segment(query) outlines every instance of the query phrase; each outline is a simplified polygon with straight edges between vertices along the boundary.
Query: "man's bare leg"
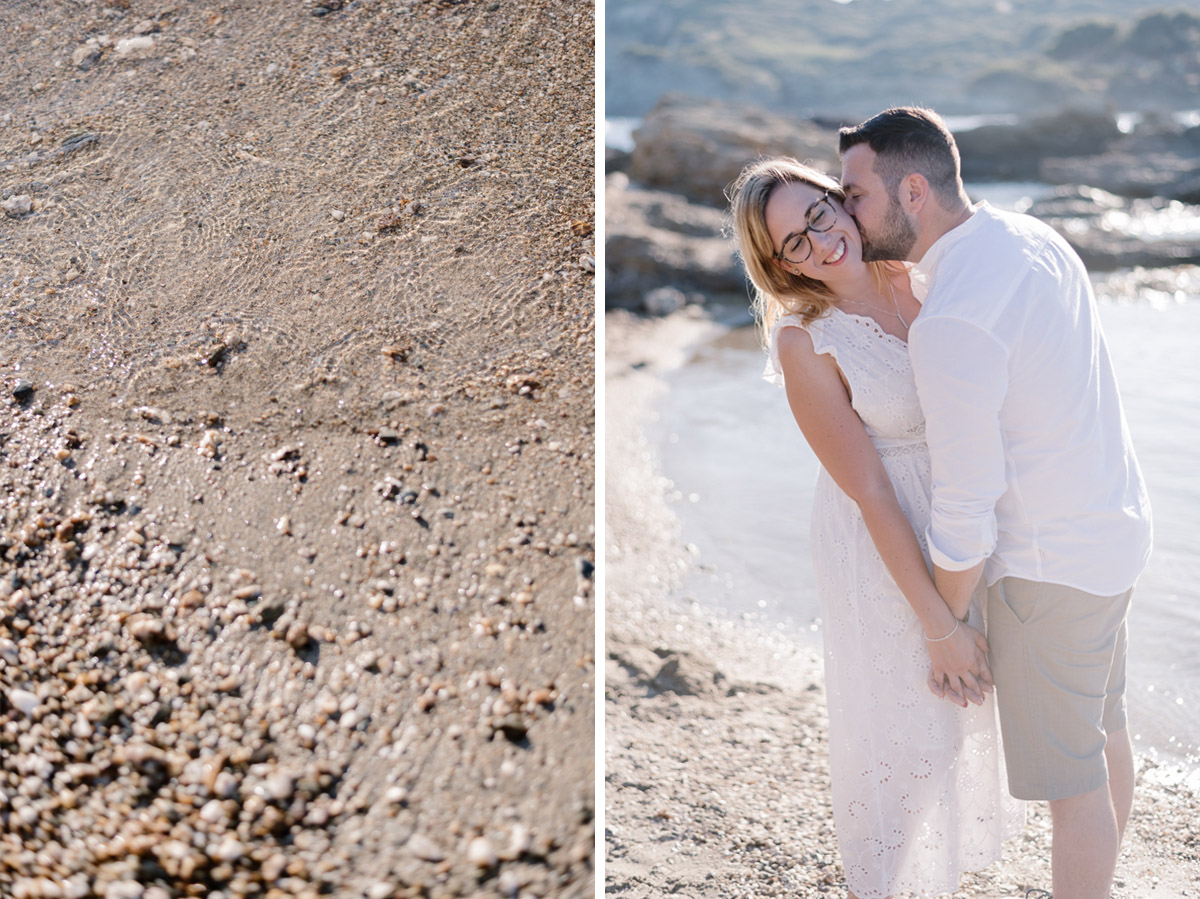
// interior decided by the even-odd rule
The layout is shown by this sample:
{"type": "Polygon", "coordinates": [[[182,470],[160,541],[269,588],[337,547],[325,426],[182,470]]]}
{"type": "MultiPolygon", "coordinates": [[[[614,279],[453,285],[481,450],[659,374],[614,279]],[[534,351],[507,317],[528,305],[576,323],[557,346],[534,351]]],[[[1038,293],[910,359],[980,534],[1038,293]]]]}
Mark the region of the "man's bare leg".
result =
{"type": "Polygon", "coordinates": [[[1050,801],[1053,830],[1052,855],[1052,878],[1054,899],[1108,899],[1113,878],[1120,839],[1117,816],[1109,783],[1093,791],[1076,797],[1050,801]]]}

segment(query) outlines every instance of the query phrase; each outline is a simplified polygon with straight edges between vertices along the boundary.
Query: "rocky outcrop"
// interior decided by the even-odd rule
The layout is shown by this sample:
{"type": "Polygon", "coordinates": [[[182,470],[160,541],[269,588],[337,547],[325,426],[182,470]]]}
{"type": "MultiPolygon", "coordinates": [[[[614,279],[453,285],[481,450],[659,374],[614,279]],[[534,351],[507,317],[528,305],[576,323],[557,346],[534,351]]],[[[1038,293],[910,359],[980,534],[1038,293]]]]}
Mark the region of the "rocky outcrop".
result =
{"type": "Polygon", "coordinates": [[[1112,114],[1083,111],[1067,111],[1054,116],[1036,118],[1028,122],[1011,125],[986,125],[956,134],[955,139],[960,151],[963,180],[1009,180],[1024,181],[1041,180],[1041,163],[1048,157],[1072,157],[1101,151],[1121,138],[1122,134],[1112,114]]]}
{"type": "Polygon", "coordinates": [[[887,2],[734,4],[717,0],[695,0],[681,5],[657,0],[609,0],[605,3],[606,105],[609,115],[643,116],[666,91],[682,91],[799,115],[849,116],[855,122],[874,113],[883,97],[916,98],[946,114],[1006,113],[1047,114],[1065,106],[1089,103],[1125,110],[1194,109],[1200,86],[1200,16],[1194,11],[1160,9],[1196,4],[1142,0],[1103,4],[1090,0],[1056,0],[1052,3],[965,3],[960,0],[891,0],[887,2]]]}
{"type": "Polygon", "coordinates": [[[1089,185],[1126,197],[1148,197],[1159,196],[1191,203],[1200,202],[1200,159],[1183,157],[1173,153],[1143,154],[1118,149],[1104,154],[1085,157],[1052,158],[1041,161],[1037,180],[1055,184],[1075,182],[1089,185]]]}
{"type": "Polygon", "coordinates": [[[672,190],[694,201],[724,208],[725,190],[746,164],[760,157],[788,155],[827,171],[839,171],[836,130],[809,121],[783,117],[760,109],[675,94],[664,96],[634,133],[635,145],[628,170],[632,179],[648,187],[672,190]]]}
{"type": "Polygon", "coordinates": [[[1029,122],[1012,125],[989,125],[954,135],[962,158],[963,178],[968,181],[1038,181],[1059,185],[1083,184],[1128,198],[1160,196],[1187,202],[1200,202],[1200,127],[1185,129],[1169,118],[1149,117],[1127,133],[1121,131],[1111,113],[1065,111],[1055,116],[1037,118],[1029,122]]]}
{"type": "Polygon", "coordinates": [[[739,264],[735,261],[733,240],[724,235],[724,213],[718,209],[689,202],[683,197],[663,191],[637,189],[624,173],[606,176],[605,197],[606,251],[605,255],[606,305],[655,312],[665,311],[696,294],[745,293],[745,284],[739,264]],[[648,301],[647,296],[660,287],[673,291],[668,295],[660,292],[648,301]]]}

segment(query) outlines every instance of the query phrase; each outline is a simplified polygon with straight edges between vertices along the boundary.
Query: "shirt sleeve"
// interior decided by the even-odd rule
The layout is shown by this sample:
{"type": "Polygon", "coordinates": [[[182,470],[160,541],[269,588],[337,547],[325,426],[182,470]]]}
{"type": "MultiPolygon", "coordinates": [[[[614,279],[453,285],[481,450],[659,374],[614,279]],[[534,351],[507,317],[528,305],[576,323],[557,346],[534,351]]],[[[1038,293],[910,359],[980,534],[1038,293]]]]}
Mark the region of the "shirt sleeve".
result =
{"type": "Polygon", "coordinates": [[[928,319],[918,318],[910,330],[909,349],[919,398],[926,420],[926,436],[931,458],[933,479],[931,521],[926,535],[933,563],[948,571],[966,570],[989,557],[995,548],[997,537],[995,505],[1006,489],[1006,461],[999,416],[1008,387],[1007,351],[992,335],[973,324],[949,317],[934,316],[928,319]]]}

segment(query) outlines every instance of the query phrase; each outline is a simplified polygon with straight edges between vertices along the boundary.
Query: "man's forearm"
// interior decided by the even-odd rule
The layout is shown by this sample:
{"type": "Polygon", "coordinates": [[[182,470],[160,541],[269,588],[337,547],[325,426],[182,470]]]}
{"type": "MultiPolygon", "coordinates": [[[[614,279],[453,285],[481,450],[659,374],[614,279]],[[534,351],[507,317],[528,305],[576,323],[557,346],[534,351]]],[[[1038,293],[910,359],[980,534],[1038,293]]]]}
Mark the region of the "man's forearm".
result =
{"type": "Polygon", "coordinates": [[[982,574],[985,563],[982,561],[969,569],[958,571],[950,571],[934,565],[934,581],[938,591],[954,615],[960,619],[965,619],[969,611],[971,598],[975,592],[982,574]]]}

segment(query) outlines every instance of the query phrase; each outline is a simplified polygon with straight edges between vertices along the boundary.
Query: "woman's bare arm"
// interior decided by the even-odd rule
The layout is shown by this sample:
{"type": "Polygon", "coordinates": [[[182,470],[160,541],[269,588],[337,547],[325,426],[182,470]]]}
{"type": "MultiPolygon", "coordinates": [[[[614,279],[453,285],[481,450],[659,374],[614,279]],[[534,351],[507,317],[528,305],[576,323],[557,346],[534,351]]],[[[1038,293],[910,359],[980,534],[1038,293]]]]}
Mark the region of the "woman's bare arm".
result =
{"type": "Polygon", "coordinates": [[[801,328],[786,328],[776,337],[791,413],[815,454],[838,486],[859,506],[866,527],[883,562],[918,617],[927,637],[940,638],[957,628],[951,639],[927,642],[932,662],[931,689],[942,695],[934,685],[949,684],[949,691],[962,705],[966,696],[981,704],[984,692],[991,688],[991,676],[986,659],[986,642],[979,632],[956,619],[934,585],[914,531],[901,508],[883,464],[851,402],[850,394],[833,357],[815,353],[810,335],[801,328]]]}

